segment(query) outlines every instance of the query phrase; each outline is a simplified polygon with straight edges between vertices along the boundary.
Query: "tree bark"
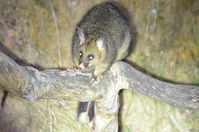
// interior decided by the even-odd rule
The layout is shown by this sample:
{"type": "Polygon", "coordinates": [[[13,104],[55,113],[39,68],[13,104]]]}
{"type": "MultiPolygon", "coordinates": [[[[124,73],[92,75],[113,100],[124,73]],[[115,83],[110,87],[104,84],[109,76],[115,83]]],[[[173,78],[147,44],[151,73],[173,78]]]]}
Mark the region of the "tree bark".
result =
{"type": "Polygon", "coordinates": [[[118,62],[113,65],[98,81],[94,82],[92,80],[90,71],[70,70],[64,70],[52,69],[40,71],[32,67],[24,66],[20,66],[10,58],[4,54],[5,53],[0,52],[0,87],[9,92],[17,96],[20,96],[29,100],[46,99],[57,99],[79,101],[91,101],[95,100],[96,104],[96,115],[94,119],[94,125],[93,130],[96,131],[114,131],[114,132],[118,130],[118,117],[117,117],[119,106],[119,98],[118,94],[121,89],[128,89],[145,95],[168,103],[177,106],[193,110],[199,111],[199,86],[195,85],[190,85],[174,84],[158,80],[139,71],[125,62],[118,62]]]}

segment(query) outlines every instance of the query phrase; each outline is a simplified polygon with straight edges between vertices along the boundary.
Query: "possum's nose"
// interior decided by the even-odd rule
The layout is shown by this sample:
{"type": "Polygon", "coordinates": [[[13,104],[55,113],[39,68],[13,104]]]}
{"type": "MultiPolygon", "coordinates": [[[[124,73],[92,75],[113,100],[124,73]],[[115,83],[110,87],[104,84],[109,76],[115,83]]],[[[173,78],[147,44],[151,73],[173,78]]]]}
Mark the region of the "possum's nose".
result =
{"type": "Polygon", "coordinates": [[[86,67],[84,62],[83,61],[80,65],[81,70],[82,69],[86,69],[84,68],[86,67]]]}

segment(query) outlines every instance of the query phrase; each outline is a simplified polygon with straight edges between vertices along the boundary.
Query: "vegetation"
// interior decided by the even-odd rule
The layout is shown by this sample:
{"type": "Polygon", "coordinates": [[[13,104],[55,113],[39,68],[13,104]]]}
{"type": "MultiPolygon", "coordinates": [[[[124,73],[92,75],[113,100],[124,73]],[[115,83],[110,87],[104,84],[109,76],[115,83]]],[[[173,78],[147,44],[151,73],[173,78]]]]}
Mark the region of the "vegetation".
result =
{"type": "MultiPolygon", "coordinates": [[[[118,0],[128,9],[134,26],[133,35],[136,36],[136,45],[134,50],[128,59],[149,73],[154,75],[158,78],[162,78],[170,81],[184,83],[192,83],[199,84],[199,15],[198,8],[199,2],[196,0],[151,0],[147,1],[143,0],[118,0]]],[[[74,29],[77,23],[89,8],[98,3],[102,2],[102,0],[89,0],[85,1],[71,0],[62,1],[50,0],[22,0],[18,1],[10,0],[5,1],[1,1],[0,8],[0,26],[4,25],[0,30],[0,43],[23,60],[26,60],[28,63],[37,64],[44,68],[64,68],[70,65],[70,56],[68,56],[69,47],[74,29]]],[[[121,111],[121,130],[124,132],[143,132],[147,131],[152,132],[182,132],[186,131],[191,132],[199,132],[199,113],[192,111],[174,107],[170,105],[130,91],[124,90],[121,93],[123,97],[121,111]]],[[[76,112],[77,102],[46,100],[42,100],[30,102],[9,94],[6,100],[4,108],[10,117],[12,121],[22,128],[27,127],[32,131],[56,131],[85,132],[89,130],[89,125],[78,123],[76,119],[76,112]]]]}

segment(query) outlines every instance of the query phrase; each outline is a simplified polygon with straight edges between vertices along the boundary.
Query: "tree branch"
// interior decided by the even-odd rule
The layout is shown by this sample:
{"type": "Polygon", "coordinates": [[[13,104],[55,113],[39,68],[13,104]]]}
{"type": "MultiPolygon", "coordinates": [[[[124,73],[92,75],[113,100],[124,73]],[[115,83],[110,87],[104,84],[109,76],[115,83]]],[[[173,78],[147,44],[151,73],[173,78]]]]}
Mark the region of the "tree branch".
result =
{"type": "Polygon", "coordinates": [[[1,86],[6,90],[17,95],[20,93],[20,96],[27,98],[29,100],[43,99],[47,98],[62,99],[70,100],[83,101],[93,100],[100,96],[100,95],[96,94],[96,88],[94,88],[90,89],[91,85],[91,80],[88,78],[89,74],[85,74],[80,72],[65,71],[61,70],[57,70],[53,69],[40,71],[34,68],[25,66],[21,66],[16,63],[10,58],[4,54],[0,52],[0,86],[1,86]],[[85,95],[89,95],[87,96],[82,96],[82,94],[85,95]]]}
{"type": "Polygon", "coordinates": [[[119,107],[119,101],[118,92],[122,89],[130,89],[137,92],[145,95],[174,105],[193,110],[199,110],[199,87],[195,85],[186,85],[174,84],[162,81],[155,79],[150,76],[143,73],[134,68],[128,64],[123,62],[118,62],[113,65],[103,76],[98,82],[93,83],[89,77],[92,75],[88,72],[77,71],[73,71],[65,70],[67,71],[52,69],[48,70],[40,71],[31,67],[21,66],[16,63],[10,58],[4,54],[5,53],[0,52],[0,86],[9,92],[31,100],[42,99],[59,99],[79,101],[91,101],[95,100],[96,104],[95,131],[117,131],[118,127],[117,115],[119,107]]]}
{"type": "Polygon", "coordinates": [[[121,63],[118,68],[120,69],[120,72],[128,83],[129,87],[127,88],[132,90],[150,97],[156,99],[166,102],[175,106],[176,106],[193,110],[199,111],[199,86],[197,85],[196,85],[176,84],[163,81],[154,78],[139,71],[133,67],[125,63],[121,62],[119,63],[121,63]]]}

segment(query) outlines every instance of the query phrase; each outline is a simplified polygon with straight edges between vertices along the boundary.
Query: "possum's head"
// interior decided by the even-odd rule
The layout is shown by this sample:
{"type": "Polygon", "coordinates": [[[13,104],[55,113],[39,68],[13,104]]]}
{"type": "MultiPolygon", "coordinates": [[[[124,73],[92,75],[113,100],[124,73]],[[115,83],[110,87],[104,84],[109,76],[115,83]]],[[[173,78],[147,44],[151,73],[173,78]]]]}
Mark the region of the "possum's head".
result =
{"type": "Polygon", "coordinates": [[[106,42],[107,44],[105,37],[94,37],[87,39],[85,39],[85,35],[84,34],[81,30],[82,29],[78,29],[78,35],[80,40],[79,51],[79,64],[80,68],[84,69],[85,68],[94,66],[98,64],[101,59],[101,58],[103,54],[104,51],[105,53],[106,42]]]}

